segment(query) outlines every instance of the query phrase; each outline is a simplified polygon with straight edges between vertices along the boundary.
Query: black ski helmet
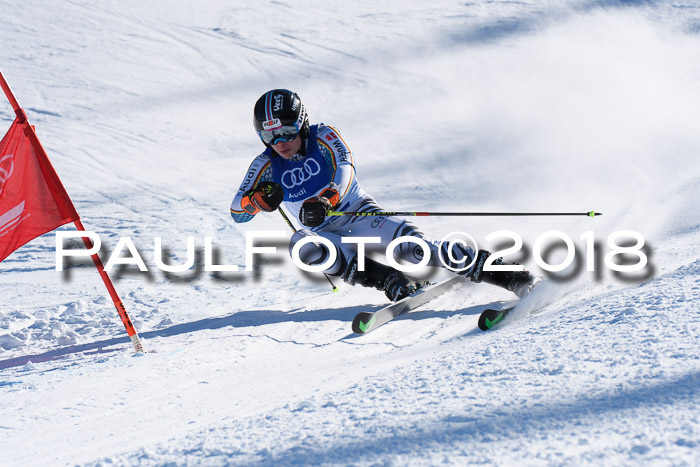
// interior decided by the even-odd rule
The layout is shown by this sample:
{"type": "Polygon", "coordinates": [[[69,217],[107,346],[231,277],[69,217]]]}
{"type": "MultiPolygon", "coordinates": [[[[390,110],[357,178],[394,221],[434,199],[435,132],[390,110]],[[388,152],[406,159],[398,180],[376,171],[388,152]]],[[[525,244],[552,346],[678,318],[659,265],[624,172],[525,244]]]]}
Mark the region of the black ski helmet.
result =
{"type": "Polygon", "coordinates": [[[284,89],[274,89],[262,95],[257,101],[254,108],[254,126],[258,134],[265,145],[270,147],[263,137],[263,132],[268,132],[283,127],[295,127],[304,141],[309,136],[309,121],[307,113],[298,95],[291,91],[284,89]]]}

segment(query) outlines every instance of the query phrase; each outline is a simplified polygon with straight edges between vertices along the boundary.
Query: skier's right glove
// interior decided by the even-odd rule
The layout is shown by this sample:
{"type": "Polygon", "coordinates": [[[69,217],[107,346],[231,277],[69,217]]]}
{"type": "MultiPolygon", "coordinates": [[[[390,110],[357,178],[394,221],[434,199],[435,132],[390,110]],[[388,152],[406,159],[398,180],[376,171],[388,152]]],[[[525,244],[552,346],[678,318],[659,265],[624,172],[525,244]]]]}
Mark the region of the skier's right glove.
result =
{"type": "Polygon", "coordinates": [[[249,214],[254,215],[261,211],[272,212],[278,208],[284,197],[284,192],[281,186],[273,182],[261,182],[254,188],[246,193],[241,200],[241,207],[249,214]]]}

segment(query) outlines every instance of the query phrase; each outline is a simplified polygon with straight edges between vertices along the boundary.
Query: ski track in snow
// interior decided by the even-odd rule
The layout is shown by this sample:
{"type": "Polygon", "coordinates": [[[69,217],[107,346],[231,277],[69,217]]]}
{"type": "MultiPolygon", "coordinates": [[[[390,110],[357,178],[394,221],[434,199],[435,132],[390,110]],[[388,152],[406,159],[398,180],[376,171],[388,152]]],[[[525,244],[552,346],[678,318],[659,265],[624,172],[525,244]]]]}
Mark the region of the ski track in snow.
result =
{"type": "MultiPolygon", "coordinates": [[[[698,204],[700,133],[700,8],[693,2],[520,1],[327,4],[313,1],[304,7],[282,1],[236,2],[41,1],[25,4],[2,2],[0,66],[26,111],[88,230],[100,233],[105,260],[121,237],[131,236],[150,271],[119,267],[111,274],[148,353],[134,356],[117,313],[89,259],[72,259],[66,273],[55,272],[55,234],[31,241],[0,264],[0,427],[1,465],[466,465],[697,465],[700,461],[700,315],[700,214],[698,204]],[[324,279],[299,273],[287,258],[285,242],[252,273],[243,271],[245,231],[287,229],[275,213],[238,226],[228,216],[228,206],[249,162],[261,149],[250,125],[250,109],[259,95],[276,86],[298,91],[314,120],[338,126],[354,151],[361,184],[389,210],[600,210],[605,216],[592,219],[423,219],[417,224],[435,238],[462,229],[479,239],[496,230],[516,230],[530,246],[544,230],[563,230],[575,240],[579,261],[570,281],[548,281],[494,330],[482,334],[475,325],[483,308],[512,304],[513,295],[486,285],[468,284],[363,336],[352,335],[349,325],[357,311],[378,308],[386,301],[379,291],[346,287],[333,294],[324,279]],[[603,266],[607,235],[617,230],[637,230],[645,236],[650,263],[645,277],[622,281],[603,266]],[[196,267],[184,274],[167,274],[155,268],[153,238],[160,235],[172,265],[186,261],[185,237],[196,237],[196,267]],[[211,236],[222,263],[241,265],[241,272],[213,275],[203,271],[203,243],[211,236]],[[596,233],[596,273],[585,272],[583,231],[596,233]]],[[[7,104],[0,120],[8,128],[13,116],[7,104]]],[[[536,270],[531,254],[522,260],[536,270]]]]}

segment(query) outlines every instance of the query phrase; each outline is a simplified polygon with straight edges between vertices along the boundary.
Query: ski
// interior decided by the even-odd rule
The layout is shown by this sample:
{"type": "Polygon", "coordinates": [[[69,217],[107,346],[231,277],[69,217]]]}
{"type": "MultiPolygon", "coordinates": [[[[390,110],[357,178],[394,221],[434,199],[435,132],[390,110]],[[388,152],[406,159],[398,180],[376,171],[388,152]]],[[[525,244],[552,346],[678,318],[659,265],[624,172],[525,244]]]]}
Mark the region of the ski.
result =
{"type": "Polygon", "coordinates": [[[503,321],[507,314],[516,307],[508,307],[500,310],[494,309],[487,309],[482,312],[479,317],[478,322],[478,326],[480,330],[486,331],[492,328],[497,324],[503,321]]]}
{"type": "Polygon", "coordinates": [[[428,302],[445,292],[454,285],[464,281],[464,277],[460,276],[454,276],[434,284],[430,284],[420,288],[412,294],[405,298],[374,312],[361,312],[357,314],[353,320],[352,327],[353,332],[360,334],[365,334],[390,321],[401,314],[411,311],[428,302]]]}
{"type": "MultiPolygon", "coordinates": [[[[495,326],[503,321],[506,317],[515,307],[515,305],[500,309],[487,309],[483,310],[478,319],[478,326],[483,332],[491,329],[495,326]]],[[[519,303],[525,302],[530,294],[531,294],[535,287],[541,287],[541,283],[543,282],[542,278],[534,278],[525,296],[521,297],[519,303]]],[[[543,302],[540,298],[540,306],[543,302]]]]}

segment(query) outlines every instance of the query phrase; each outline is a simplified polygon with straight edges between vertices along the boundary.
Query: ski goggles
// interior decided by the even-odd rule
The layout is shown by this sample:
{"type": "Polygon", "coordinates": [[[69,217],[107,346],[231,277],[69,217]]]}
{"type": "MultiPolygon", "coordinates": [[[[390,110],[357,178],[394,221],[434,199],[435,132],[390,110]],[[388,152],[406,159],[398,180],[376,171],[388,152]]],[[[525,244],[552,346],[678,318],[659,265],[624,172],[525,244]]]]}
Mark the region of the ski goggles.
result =
{"type": "Polygon", "coordinates": [[[299,131],[295,125],[291,126],[284,126],[271,130],[261,130],[257,132],[264,143],[268,145],[273,145],[281,142],[289,142],[295,139],[299,135],[299,131]]]}

